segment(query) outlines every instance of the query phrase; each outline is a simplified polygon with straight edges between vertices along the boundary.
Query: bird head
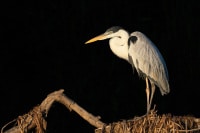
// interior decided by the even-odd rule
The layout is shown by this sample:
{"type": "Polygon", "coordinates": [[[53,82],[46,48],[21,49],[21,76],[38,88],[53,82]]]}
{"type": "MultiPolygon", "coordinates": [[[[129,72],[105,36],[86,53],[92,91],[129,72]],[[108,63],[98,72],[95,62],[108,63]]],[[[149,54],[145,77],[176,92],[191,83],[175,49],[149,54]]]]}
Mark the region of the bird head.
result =
{"type": "Polygon", "coordinates": [[[118,26],[114,26],[112,27],[107,30],[106,31],[106,32],[91,39],[84,43],[87,44],[100,40],[103,40],[108,39],[114,37],[118,36],[117,35],[116,33],[121,29],[122,29],[122,28],[118,26]]]}

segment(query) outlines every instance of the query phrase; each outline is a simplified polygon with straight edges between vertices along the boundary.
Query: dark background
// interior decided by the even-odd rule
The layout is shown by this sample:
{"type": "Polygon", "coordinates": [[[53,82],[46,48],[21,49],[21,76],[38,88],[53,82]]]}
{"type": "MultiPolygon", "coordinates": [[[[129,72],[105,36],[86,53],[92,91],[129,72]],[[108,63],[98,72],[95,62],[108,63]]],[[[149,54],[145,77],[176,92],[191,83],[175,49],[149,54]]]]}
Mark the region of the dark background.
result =
{"type": "MultiPolygon", "coordinates": [[[[93,37],[104,32],[109,28],[116,25],[120,26],[131,32],[136,31],[140,31],[146,34],[157,46],[161,52],[166,62],[168,68],[170,81],[171,91],[169,95],[163,96],[160,95],[159,89],[156,89],[153,104],[155,104],[159,114],[170,113],[173,115],[192,115],[196,117],[200,117],[199,99],[200,49],[199,26],[200,20],[199,11],[200,7],[198,1],[174,0],[157,0],[153,1],[137,0],[127,1],[123,0],[107,1],[85,1],[66,0],[56,1],[50,0],[48,1],[6,1],[0,3],[1,15],[1,19],[0,70],[0,111],[1,127],[18,116],[28,112],[33,107],[37,105],[50,93],[61,88],[65,88],[65,94],[71,98],[81,106],[95,115],[100,115],[103,122],[107,123],[132,118],[146,113],[146,106],[145,81],[137,76],[137,72],[133,75],[131,66],[125,61],[115,56],[109,48],[108,40],[100,41],[90,45],[84,45],[84,42],[93,37]]],[[[54,104],[50,111],[47,119],[48,125],[47,131],[52,133],[57,132],[93,132],[94,128],[86,122],[74,112],[70,112],[63,106],[59,104],[54,104]]]]}

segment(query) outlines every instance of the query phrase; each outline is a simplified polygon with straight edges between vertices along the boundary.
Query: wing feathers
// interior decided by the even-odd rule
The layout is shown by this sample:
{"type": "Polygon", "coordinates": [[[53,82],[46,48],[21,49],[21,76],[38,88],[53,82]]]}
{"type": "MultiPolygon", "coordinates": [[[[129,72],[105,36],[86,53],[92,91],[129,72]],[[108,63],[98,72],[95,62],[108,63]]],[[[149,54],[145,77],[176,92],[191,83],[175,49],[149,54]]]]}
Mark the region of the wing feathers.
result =
{"type": "Polygon", "coordinates": [[[137,71],[139,75],[139,76],[144,75],[146,76],[156,84],[160,89],[162,94],[166,94],[169,93],[168,74],[165,62],[162,56],[157,48],[145,35],[140,32],[133,32],[130,37],[129,42],[128,40],[129,46],[129,61],[132,65],[137,71]]]}

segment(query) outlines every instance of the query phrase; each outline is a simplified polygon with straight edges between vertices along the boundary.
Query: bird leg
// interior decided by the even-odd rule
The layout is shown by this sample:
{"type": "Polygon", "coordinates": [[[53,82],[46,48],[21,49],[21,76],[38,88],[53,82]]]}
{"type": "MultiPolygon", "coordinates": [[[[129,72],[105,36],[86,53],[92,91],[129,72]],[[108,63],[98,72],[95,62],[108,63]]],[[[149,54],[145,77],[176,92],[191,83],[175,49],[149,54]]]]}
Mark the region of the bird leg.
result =
{"type": "Polygon", "coordinates": [[[149,99],[150,91],[149,87],[148,78],[146,76],[146,90],[147,104],[147,114],[149,112],[150,108],[150,103],[149,99]]]}
{"type": "Polygon", "coordinates": [[[151,105],[149,105],[151,109],[151,106],[153,98],[155,91],[155,85],[150,79],[151,86],[151,90],[150,103],[149,104],[151,105]]]}

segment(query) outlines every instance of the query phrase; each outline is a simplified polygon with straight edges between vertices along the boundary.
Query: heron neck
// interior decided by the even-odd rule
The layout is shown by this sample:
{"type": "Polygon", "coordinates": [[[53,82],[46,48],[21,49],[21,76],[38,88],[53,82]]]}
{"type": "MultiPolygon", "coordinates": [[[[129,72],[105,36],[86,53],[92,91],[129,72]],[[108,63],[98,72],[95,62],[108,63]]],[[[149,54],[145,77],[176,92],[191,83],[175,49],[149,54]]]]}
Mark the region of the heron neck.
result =
{"type": "Polygon", "coordinates": [[[110,42],[109,45],[110,43],[110,48],[114,54],[123,59],[128,61],[128,43],[127,45],[128,41],[128,33],[123,33],[127,35],[122,36],[124,35],[122,35],[121,39],[120,37],[115,37],[111,39],[110,38],[110,42]]]}

